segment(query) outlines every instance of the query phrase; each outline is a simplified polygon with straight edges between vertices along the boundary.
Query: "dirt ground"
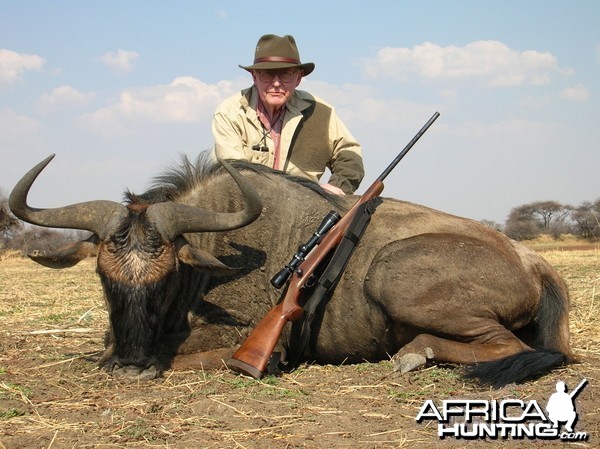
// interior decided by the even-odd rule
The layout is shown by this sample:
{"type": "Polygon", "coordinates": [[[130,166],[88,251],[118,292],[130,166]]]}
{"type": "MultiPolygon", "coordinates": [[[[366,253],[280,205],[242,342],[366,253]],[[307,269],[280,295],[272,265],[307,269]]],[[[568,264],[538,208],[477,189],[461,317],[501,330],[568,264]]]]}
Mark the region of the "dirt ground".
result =
{"type": "Polygon", "coordinates": [[[569,284],[573,303],[571,312],[572,344],[582,363],[557,370],[536,381],[495,390],[481,387],[462,378],[459,366],[435,366],[406,376],[394,373],[390,362],[344,366],[304,366],[292,373],[257,381],[224,370],[217,372],[168,372],[160,379],[143,383],[114,379],[98,369],[94,362],[101,352],[107,320],[99,283],[94,273],[94,260],[88,260],[73,268],[58,271],[45,268],[25,259],[11,257],[0,261],[0,448],[392,448],[569,446],[576,447],[600,447],[600,293],[600,249],[586,250],[544,251],[543,255],[559,270],[569,284]],[[535,400],[544,407],[560,379],[573,389],[585,377],[589,383],[574,400],[579,417],[575,431],[587,433],[588,440],[566,443],[555,440],[531,439],[469,440],[437,437],[437,422],[429,419],[418,424],[415,419],[427,399],[439,405],[447,399],[501,400],[511,398],[527,401],[535,400]]]}

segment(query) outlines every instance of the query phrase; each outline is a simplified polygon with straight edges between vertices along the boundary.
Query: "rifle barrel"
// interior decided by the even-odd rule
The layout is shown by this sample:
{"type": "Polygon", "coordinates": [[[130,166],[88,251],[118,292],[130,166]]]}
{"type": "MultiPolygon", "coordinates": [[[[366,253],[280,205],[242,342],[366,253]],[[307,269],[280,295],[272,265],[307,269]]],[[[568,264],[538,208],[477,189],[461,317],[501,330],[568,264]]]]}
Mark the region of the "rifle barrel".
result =
{"type": "Polygon", "coordinates": [[[583,388],[587,383],[587,378],[584,378],[575,389],[572,390],[569,394],[570,397],[573,398],[578,395],[583,388]]]}
{"type": "Polygon", "coordinates": [[[382,182],[410,150],[427,130],[440,115],[440,112],[435,112],[431,118],[428,121],[391,163],[383,172],[376,180],[382,182]]]}

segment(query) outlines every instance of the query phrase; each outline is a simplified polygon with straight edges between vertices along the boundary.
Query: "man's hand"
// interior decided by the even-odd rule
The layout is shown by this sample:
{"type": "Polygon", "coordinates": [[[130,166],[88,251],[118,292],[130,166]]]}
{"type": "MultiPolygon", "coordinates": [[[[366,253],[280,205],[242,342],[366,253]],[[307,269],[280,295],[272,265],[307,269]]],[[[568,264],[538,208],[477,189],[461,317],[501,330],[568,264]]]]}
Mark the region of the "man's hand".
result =
{"type": "Polygon", "coordinates": [[[320,184],[320,185],[322,188],[330,193],[337,195],[345,195],[345,193],[339,188],[330,184],[320,184]]]}

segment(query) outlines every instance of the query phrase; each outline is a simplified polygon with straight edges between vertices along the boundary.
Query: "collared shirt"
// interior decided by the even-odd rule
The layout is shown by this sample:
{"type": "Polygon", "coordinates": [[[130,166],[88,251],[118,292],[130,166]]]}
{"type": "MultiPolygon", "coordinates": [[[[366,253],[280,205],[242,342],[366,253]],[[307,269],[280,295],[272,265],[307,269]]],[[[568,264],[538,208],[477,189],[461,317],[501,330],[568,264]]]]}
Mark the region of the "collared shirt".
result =
{"type": "MultiPolygon", "coordinates": [[[[364,175],[361,147],[338,117],[333,108],[322,100],[304,91],[295,90],[285,107],[279,144],[278,165],[285,172],[318,182],[327,168],[331,173],[329,183],[340,188],[346,193],[353,193],[358,187],[364,175]],[[316,116],[326,119],[323,123],[313,123],[310,131],[306,125],[316,107],[319,112],[316,116]]],[[[275,143],[270,135],[265,136],[263,125],[257,114],[258,102],[258,92],[254,86],[240,92],[221,103],[217,109],[213,118],[212,129],[215,142],[213,152],[223,159],[239,159],[274,167],[276,162],[275,143]],[[259,151],[264,142],[269,151],[259,151]]]]}
{"type": "Polygon", "coordinates": [[[266,137],[267,133],[270,136],[273,142],[274,152],[274,159],[272,168],[279,170],[282,169],[280,162],[280,149],[281,135],[283,124],[283,117],[285,112],[285,108],[282,108],[274,115],[272,123],[264,106],[263,102],[259,98],[257,105],[256,113],[264,128],[263,136],[266,137]]]}

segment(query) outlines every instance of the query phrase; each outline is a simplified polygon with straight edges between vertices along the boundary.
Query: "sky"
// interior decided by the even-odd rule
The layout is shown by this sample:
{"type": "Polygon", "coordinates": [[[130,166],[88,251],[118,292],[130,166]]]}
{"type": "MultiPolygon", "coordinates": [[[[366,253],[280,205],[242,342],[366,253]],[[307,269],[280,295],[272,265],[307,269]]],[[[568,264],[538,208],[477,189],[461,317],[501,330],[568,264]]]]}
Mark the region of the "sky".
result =
{"type": "Polygon", "coordinates": [[[153,177],[178,161],[180,153],[192,157],[212,147],[211,120],[215,108],[223,100],[251,84],[250,74],[237,66],[252,64],[256,42],[262,34],[294,35],[303,62],[314,62],[317,68],[298,86],[330,102],[362,147],[366,176],[358,192],[363,193],[436,111],[442,114],[385,181],[383,196],[414,202],[468,218],[504,223],[513,208],[536,201],[550,200],[573,206],[600,198],[600,0],[558,0],[352,1],[253,2],[226,0],[184,1],[16,1],[0,0],[0,189],[6,196],[22,175],[52,152],[57,156],[36,181],[28,198],[31,206],[44,208],[97,199],[122,200],[125,189],[140,193],[149,187],[153,177]]]}

